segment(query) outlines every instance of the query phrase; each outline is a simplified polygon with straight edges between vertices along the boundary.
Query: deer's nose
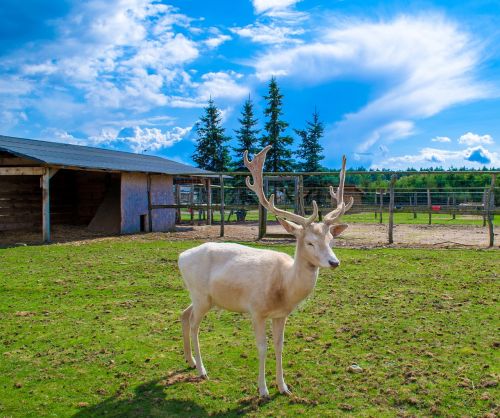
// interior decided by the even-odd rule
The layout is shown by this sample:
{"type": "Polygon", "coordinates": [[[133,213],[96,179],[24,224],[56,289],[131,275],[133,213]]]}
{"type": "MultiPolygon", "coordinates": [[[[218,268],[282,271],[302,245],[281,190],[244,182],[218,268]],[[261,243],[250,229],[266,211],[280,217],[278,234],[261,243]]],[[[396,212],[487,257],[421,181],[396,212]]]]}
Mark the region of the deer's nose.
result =
{"type": "Polygon", "coordinates": [[[340,262],[339,261],[329,260],[329,265],[333,268],[337,268],[340,264],[340,262]]]}

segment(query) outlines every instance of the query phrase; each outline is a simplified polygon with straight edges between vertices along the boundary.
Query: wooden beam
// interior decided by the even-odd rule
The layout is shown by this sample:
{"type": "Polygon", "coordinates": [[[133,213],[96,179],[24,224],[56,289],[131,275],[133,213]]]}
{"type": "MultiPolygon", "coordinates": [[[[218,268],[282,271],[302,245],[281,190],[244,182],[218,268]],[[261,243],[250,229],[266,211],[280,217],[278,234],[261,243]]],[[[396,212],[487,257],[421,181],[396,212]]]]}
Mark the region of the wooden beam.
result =
{"type": "MultiPolygon", "coordinates": [[[[189,197],[189,202],[190,206],[193,206],[194,202],[194,184],[191,184],[190,192],[189,197]]],[[[194,225],[194,208],[191,207],[190,214],[190,224],[193,225],[194,225]]]]}
{"type": "Polygon", "coordinates": [[[59,170],[59,168],[50,168],[49,173],[49,178],[52,178],[59,170]]]}
{"type": "Polygon", "coordinates": [[[220,237],[224,237],[224,222],[225,224],[224,200],[225,196],[224,195],[224,178],[221,174],[219,177],[220,185],[220,213],[221,217],[220,230],[220,237]]]}
{"type": "Polygon", "coordinates": [[[380,201],[379,218],[380,216],[379,223],[382,224],[383,222],[383,196],[385,193],[383,189],[380,189],[380,201]]]}
{"type": "Polygon", "coordinates": [[[389,244],[393,244],[393,236],[394,216],[394,200],[395,196],[394,193],[394,189],[396,181],[396,175],[392,175],[390,183],[390,191],[389,212],[388,238],[389,244]]]}
{"type": "Polygon", "coordinates": [[[416,209],[418,204],[418,196],[416,191],[414,194],[414,205],[413,218],[416,219],[417,217],[417,213],[416,209]]]}
{"type": "Polygon", "coordinates": [[[495,189],[496,175],[492,174],[491,184],[490,187],[489,194],[487,202],[488,208],[488,217],[487,215],[488,220],[489,242],[489,247],[494,247],[494,218],[495,198],[494,193],[495,189]]]}
{"type": "MultiPolygon", "coordinates": [[[[258,238],[259,240],[263,238],[266,234],[267,230],[267,209],[265,209],[259,202],[259,225],[258,238]]],[[[269,184],[268,178],[264,176],[264,194],[267,196],[269,184]]]]}
{"type": "Polygon", "coordinates": [[[45,168],[41,179],[42,187],[42,228],[43,240],[45,243],[49,243],[51,238],[50,235],[50,170],[45,168]]]}
{"type": "Polygon", "coordinates": [[[17,175],[36,175],[40,176],[45,174],[46,168],[42,167],[0,167],[0,176],[3,175],[10,175],[8,176],[17,175]]]}
{"type": "Polygon", "coordinates": [[[33,160],[17,157],[4,157],[0,158],[0,166],[6,166],[10,165],[15,166],[32,166],[33,162],[33,160]]]}
{"type": "Polygon", "coordinates": [[[206,182],[207,194],[207,217],[206,221],[207,225],[212,225],[212,198],[211,179],[207,178],[206,182]]]}
{"type": "Polygon", "coordinates": [[[432,219],[432,207],[431,194],[430,189],[427,189],[427,197],[428,215],[428,225],[431,225],[432,219]]]}

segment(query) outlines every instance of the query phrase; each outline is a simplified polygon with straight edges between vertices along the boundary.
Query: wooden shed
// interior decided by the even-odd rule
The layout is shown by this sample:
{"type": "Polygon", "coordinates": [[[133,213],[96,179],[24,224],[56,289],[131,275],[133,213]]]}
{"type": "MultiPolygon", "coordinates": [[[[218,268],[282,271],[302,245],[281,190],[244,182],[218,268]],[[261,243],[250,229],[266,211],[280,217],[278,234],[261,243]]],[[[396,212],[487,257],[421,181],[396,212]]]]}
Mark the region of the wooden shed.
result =
{"type": "Polygon", "coordinates": [[[0,231],[12,231],[24,229],[41,229],[45,243],[50,241],[50,224],[85,225],[91,230],[113,233],[128,233],[172,230],[175,226],[175,208],[154,208],[159,205],[170,205],[174,203],[173,181],[175,176],[186,175],[206,176],[213,173],[156,156],[143,155],[76,145],[0,136],[0,231]]]}

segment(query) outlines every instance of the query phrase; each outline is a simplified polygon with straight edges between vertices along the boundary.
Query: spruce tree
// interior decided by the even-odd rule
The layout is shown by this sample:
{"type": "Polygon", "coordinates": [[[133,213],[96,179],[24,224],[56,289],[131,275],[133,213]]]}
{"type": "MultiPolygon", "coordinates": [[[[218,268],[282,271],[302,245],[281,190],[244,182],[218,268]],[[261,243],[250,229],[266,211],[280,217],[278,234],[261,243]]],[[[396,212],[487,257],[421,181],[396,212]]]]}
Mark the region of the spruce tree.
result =
{"type": "Polygon", "coordinates": [[[230,139],[225,135],[225,131],[221,124],[221,111],[215,106],[214,101],[210,98],[208,102],[208,106],[204,109],[205,113],[196,124],[196,131],[198,136],[196,148],[192,158],[199,168],[216,172],[227,171],[230,161],[229,148],[224,144],[230,139]]]}
{"type": "Polygon", "coordinates": [[[238,119],[240,126],[239,130],[235,130],[237,141],[237,146],[233,148],[236,157],[233,165],[236,171],[244,171],[243,156],[244,150],[248,150],[249,154],[249,158],[252,158],[259,150],[257,146],[257,136],[260,130],[255,128],[258,122],[254,115],[253,104],[250,97],[245,102],[241,114],[241,118],[238,119]]]}
{"type": "Polygon", "coordinates": [[[312,121],[307,121],[306,129],[302,130],[295,129],[295,131],[302,139],[297,151],[297,156],[302,160],[299,164],[300,170],[304,172],[314,172],[321,171],[322,167],[320,161],[324,159],[324,156],[322,155],[323,149],[319,141],[323,137],[324,129],[323,123],[319,119],[319,114],[315,108],[313,115],[312,121]]]}
{"type": "Polygon", "coordinates": [[[261,140],[261,146],[264,147],[268,145],[272,145],[272,149],[268,152],[264,169],[266,171],[276,172],[281,171],[292,171],[293,167],[292,152],[289,148],[293,142],[293,138],[284,133],[289,124],[280,119],[282,115],[282,102],[283,96],[280,92],[276,79],[273,76],[270,81],[268,95],[264,96],[267,101],[267,106],[264,113],[268,119],[265,125],[265,134],[261,140]]]}

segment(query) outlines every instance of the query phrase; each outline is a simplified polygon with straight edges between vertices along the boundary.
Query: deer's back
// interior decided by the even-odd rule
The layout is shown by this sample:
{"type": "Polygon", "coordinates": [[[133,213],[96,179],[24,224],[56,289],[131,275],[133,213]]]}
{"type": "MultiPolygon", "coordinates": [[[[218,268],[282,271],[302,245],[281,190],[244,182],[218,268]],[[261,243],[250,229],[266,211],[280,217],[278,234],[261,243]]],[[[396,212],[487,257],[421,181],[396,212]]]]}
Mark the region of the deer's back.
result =
{"type": "Polygon", "coordinates": [[[275,295],[282,286],[284,267],[289,266],[293,263],[293,259],[288,255],[274,251],[257,249],[237,244],[225,243],[206,243],[182,253],[179,258],[179,266],[185,283],[192,296],[201,295],[209,295],[213,304],[232,311],[245,312],[266,302],[270,294],[275,295]]]}

